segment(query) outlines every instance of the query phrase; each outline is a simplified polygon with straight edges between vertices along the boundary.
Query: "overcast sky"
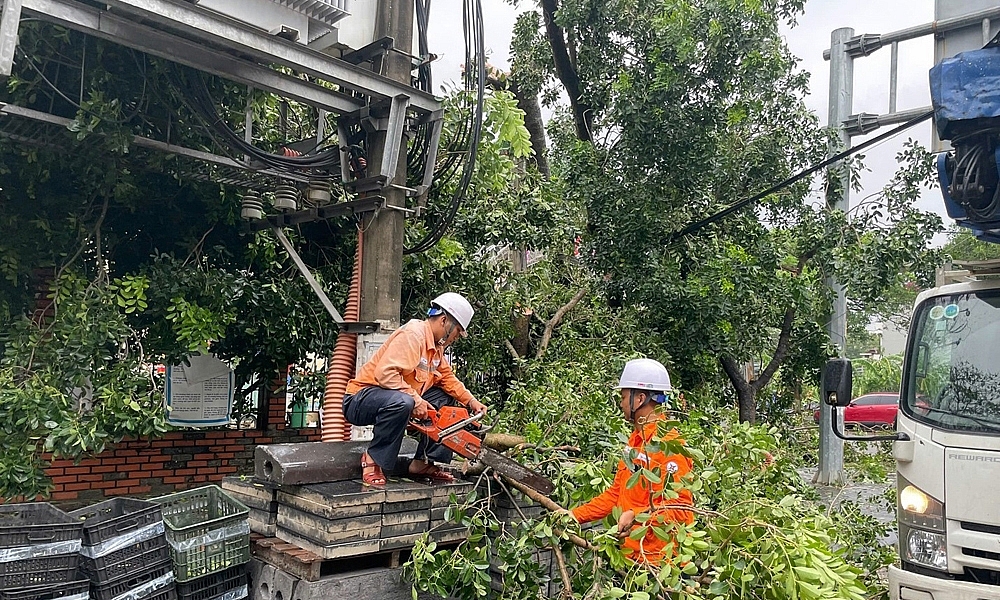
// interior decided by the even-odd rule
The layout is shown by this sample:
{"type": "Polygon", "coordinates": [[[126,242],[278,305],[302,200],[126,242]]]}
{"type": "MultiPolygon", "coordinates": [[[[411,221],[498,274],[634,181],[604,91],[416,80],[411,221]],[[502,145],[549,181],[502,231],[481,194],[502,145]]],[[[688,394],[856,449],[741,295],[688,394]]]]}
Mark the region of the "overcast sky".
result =
{"type": "MultiPolygon", "coordinates": [[[[853,27],[856,33],[885,33],[933,21],[934,0],[810,0],[796,27],[785,30],[786,39],[793,53],[801,59],[801,67],[811,74],[811,93],[806,104],[818,113],[822,124],[827,122],[829,63],[823,60],[822,53],[829,45],[832,30],[842,27],[853,27]]],[[[464,54],[461,19],[462,0],[433,0],[429,36],[431,51],[442,57],[435,64],[435,86],[445,81],[458,81],[464,54]]],[[[933,63],[933,41],[928,37],[900,43],[897,109],[902,110],[930,105],[927,72],[933,63]]],[[[855,62],[854,112],[886,113],[888,109],[889,67],[890,50],[885,48],[855,62]]],[[[890,179],[896,168],[895,156],[909,136],[928,146],[930,142],[930,124],[922,124],[894,139],[866,152],[866,164],[871,171],[861,179],[866,192],[852,197],[853,202],[877,190],[890,179]]],[[[482,0],[486,24],[486,44],[490,63],[505,70],[509,65],[509,45],[512,28],[519,11],[503,0],[482,0]]],[[[924,194],[920,206],[941,214],[948,225],[939,192],[935,190],[924,194]]],[[[856,144],[864,138],[855,138],[856,144]]]]}

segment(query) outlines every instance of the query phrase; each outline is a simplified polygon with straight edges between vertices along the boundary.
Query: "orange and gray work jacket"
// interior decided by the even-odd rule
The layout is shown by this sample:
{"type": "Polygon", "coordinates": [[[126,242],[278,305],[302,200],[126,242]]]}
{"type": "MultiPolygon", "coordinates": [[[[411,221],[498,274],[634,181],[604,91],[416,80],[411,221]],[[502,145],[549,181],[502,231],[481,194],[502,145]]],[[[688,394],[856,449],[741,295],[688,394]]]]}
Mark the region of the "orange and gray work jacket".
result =
{"type": "Polygon", "coordinates": [[[355,378],[349,381],[345,393],[352,396],[363,388],[373,386],[402,391],[417,399],[430,388],[437,386],[465,406],[475,397],[456,377],[437,345],[428,322],[414,318],[392,334],[360,370],[355,378]]]}
{"type": "MultiPolygon", "coordinates": [[[[619,462],[616,475],[609,489],[588,502],[572,510],[573,517],[581,524],[605,518],[617,507],[623,511],[632,510],[637,515],[644,513],[652,515],[650,521],[653,525],[676,522],[691,524],[695,518],[691,511],[670,507],[677,505],[694,506],[691,491],[684,489],[678,490],[678,498],[660,498],[666,481],[671,475],[674,482],[679,482],[692,468],[693,464],[690,458],[679,454],[668,455],[661,451],[647,452],[646,445],[654,439],[661,416],[654,416],[651,420],[631,433],[625,459],[619,462]],[[649,470],[661,478],[661,483],[654,483],[641,474],[631,489],[627,485],[633,474],[643,468],[649,470]]],[[[646,535],[637,541],[627,537],[623,542],[623,550],[629,558],[637,562],[646,561],[655,564],[661,563],[665,557],[664,547],[669,542],[660,539],[650,527],[646,535]]],[[[660,440],[683,442],[676,430],[672,430],[660,440]]]]}

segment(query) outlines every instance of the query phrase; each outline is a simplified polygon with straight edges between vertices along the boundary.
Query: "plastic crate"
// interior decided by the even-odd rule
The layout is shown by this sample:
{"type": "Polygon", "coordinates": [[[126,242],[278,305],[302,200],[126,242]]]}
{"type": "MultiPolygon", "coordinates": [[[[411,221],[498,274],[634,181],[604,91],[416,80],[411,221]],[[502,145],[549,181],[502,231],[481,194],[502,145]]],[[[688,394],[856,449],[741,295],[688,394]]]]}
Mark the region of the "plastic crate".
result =
{"type": "Polygon", "coordinates": [[[179,600],[174,586],[171,586],[158,591],[153,595],[143,599],[144,600],[179,600]]]}
{"type": "Polygon", "coordinates": [[[176,585],[179,600],[211,600],[232,591],[248,585],[246,564],[234,566],[222,571],[188,582],[180,583],[176,585]]]}
{"type": "Polygon", "coordinates": [[[160,505],[154,502],[128,498],[116,498],[71,512],[70,516],[83,521],[82,542],[84,546],[93,546],[139,529],[145,526],[154,524],[162,520],[160,505]]]}
{"type": "Polygon", "coordinates": [[[168,541],[178,583],[189,581],[250,561],[249,531],[247,518],[249,511],[243,504],[232,498],[216,486],[207,486],[156,499],[161,505],[168,541]],[[206,537],[211,539],[202,542],[198,541],[206,537]]]}
{"type": "Polygon", "coordinates": [[[75,553],[48,557],[44,557],[0,563],[0,589],[21,588],[35,586],[66,583],[77,579],[77,571],[80,555],[75,553]]]}
{"type": "Polygon", "coordinates": [[[82,556],[80,562],[80,571],[96,583],[103,583],[152,567],[170,559],[169,548],[164,534],[155,537],[120,549],[101,557],[93,558],[82,556]]]}
{"type": "Polygon", "coordinates": [[[80,539],[83,523],[48,503],[32,503],[30,504],[20,504],[0,505],[0,548],[13,548],[68,541],[80,539]]]}
{"type": "MultiPolygon", "coordinates": [[[[164,576],[172,570],[171,562],[167,560],[157,565],[120,577],[105,583],[91,585],[91,600],[111,600],[154,580],[164,576]]],[[[153,594],[157,595],[163,590],[156,590],[153,594]]],[[[171,583],[169,587],[173,588],[175,584],[171,583]]]]}
{"type": "Polygon", "coordinates": [[[56,600],[85,594],[89,592],[90,581],[86,579],[60,584],[13,589],[0,589],[0,599],[5,600],[56,600]]]}

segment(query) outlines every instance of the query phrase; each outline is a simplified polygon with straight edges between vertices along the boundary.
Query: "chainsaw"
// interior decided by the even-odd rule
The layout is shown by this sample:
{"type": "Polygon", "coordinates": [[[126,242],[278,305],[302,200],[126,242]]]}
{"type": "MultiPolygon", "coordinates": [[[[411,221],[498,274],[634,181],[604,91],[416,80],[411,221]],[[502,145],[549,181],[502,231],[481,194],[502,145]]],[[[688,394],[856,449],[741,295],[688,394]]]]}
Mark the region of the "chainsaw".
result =
{"type": "Polygon", "coordinates": [[[482,445],[486,429],[478,424],[485,413],[470,415],[464,407],[445,406],[438,410],[429,406],[427,418],[423,420],[410,420],[409,429],[424,434],[433,441],[441,444],[467,459],[481,462],[503,476],[523,484],[547,496],[553,492],[554,486],[550,480],[502,454],[482,445]]]}

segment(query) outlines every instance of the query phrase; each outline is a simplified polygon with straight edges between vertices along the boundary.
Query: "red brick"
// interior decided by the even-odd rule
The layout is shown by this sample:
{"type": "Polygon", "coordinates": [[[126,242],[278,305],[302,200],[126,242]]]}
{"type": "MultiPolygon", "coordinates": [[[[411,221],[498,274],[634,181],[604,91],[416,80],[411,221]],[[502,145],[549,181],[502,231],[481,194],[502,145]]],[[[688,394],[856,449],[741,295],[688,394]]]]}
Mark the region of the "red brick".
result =
{"type": "Polygon", "coordinates": [[[157,461],[145,464],[142,465],[142,471],[152,471],[162,469],[165,461],[165,459],[158,459],[157,461]]]}
{"type": "Polygon", "coordinates": [[[217,457],[215,453],[200,453],[194,455],[194,460],[211,460],[217,457]]]}
{"type": "Polygon", "coordinates": [[[129,488],[129,493],[136,494],[148,493],[152,490],[150,486],[138,486],[129,488]]]}
{"type": "Polygon", "coordinates": [[[172,484],[185,483],[188,478],[180,476],[174,476],[170,477],[165,477],[162,481],[166,484],[172,484]]]}
{"type": "Polygon", "coordinates": [[[81,460],[77,464],[80,466],[85,466],[90,467],[100,465],[102,461],[100,458],[90,458],[81,460]]]}
{"type": "Polygon", "coordinates": [[[52,467],[71,467],[75,464],[72,460],[66,459],[61,459],[50,462],[52,467]]]}
{"type": "Polygon", "coordinates": [[[51,495],[51,500],[58,501],[73,500],[78,498],[78,492],[74,491],[70,492],[64,492],[56,492],[51,495]]]}
{"type": "Polygon", "coordinates": [[[53,477],[52,482],[57,485],[72,483],[76,483],[78,480],[78,475],[67,475],[65,476],[53,477]]]}
{"type": "Polygon", "coordinates": [[[100,482],[93,482],[91,485],[91,489],[106,489],[115,488],[117,481],[102,481],[100,482]]]}
{"type": "Polygon", "coordinates": [[[160,470],[152,471],[148,476],[155,477],[169,477],[174,475],[176,473],[172,470],[166,469],[162,469],[160,470]]]}
{"type": "Polygon", "coordinates": [[[215,457],[217,459],[226,460],[231,459],[235,457],[235,452],[222,452],[216,454],[215,457]]]}
{"type": "Polygon", "coordinates": [[[65,490],[70,491],[77,491],[91,489],[92,482],[84,482],[82,483],[78,483],[66,484],[64,487],[65,490]]]}
{"type": "Polygon", "coordinates": [[[97,474],[114,472],[116,469],[116,465],[104,465],[95,467],[90,471],[93,473],[97,473],[97,474]]]}
{"type": "Polygon", "coordinates": [[[117,480],[115,487],[118,488],[125,488],[134,486],[138,484],[138,479],[128,478],[130,479],[117,480]]]}
{"type": "Polygon", "coordinates": [[[111,488],[104,490],[104,496],[120,496],[129,494],[129,488],[123,487],[117,487],[115,488],[111,488]]]}
{"type": "Polygon", "coordinates": [[[50,468],[45,470],[46,475],[51,476],[49,477],[59,476],[64,474],[64,468],[50,468]]]}
{"type": "Polygon", "coordinates": [[[170,440],[159,440],[151,442],[154,448],[161,448],[170,447],[174,445],[174,441],[170,440]]]}
{"type": "Polygon", "coordinates": [[[86,474],[91,472],[91,467],[74,467],[65,469],[65,473],[68,475],[86,474]]]}
{"type": "Polygon", "coordinates": [[[192,460],[187,462],[187,466],[192,468],[199,467],[203,467],[207,466],[207,460],[192,460]]]}
{"type": "Polygon", "coordinates": [[[188,468],[184,469],[179,469],[175,471],[176,475],[193,475],[197,473],[197,470],[193,468],[188,468]]]}
{"type": "Polygon", "coordinates": [[[102,460],[102,466],[124,464],[127,462],[125,457],[109,457],[102,460]]]}
{"type": "Polygon", "coordinates": [[[219,474],[223,474],[234,473],[238,472],[238,467],[231,465],[226,466],[218,467],[217,471],[219,474]]]}
{"type": "Polygon", "coordinates": [[[87,475],[79,475],[78,477],[79,481],[84,482],[96,482],[103,481],[103,475],[99,474],[89,474],[87,475]]]}
{"type": "Polygon", "coordinates": [[[133,457],[138,456],[138,451],[134,450],[127,450],[119,449],[114,451],[115,457],[133,457]]]}

